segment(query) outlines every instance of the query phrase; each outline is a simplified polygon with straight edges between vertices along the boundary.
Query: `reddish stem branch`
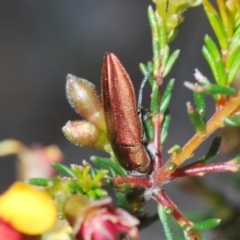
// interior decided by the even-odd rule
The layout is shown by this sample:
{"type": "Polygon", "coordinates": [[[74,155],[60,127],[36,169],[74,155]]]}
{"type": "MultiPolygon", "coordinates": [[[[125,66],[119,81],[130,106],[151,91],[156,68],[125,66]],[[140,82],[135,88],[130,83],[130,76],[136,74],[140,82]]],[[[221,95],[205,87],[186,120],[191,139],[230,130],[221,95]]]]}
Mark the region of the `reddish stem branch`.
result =
{"type": "Polygon", "coordinates": [[[228,171],[237,172],[240,166],[235,160],[231,160],[231,161],[220,163],[206,164],[202,163],[198,163],[194,165],[187,166],[182,168],[178,168],[171,176],[171,180],[173,180],[181,177],[192,176],[202,176],[207,173],[219,172],[223,172],[228,171]]]}
{"type": "Polygon", "coordinates": [[[157,151],[157,153],[154,158],[153,165],[153,171],[160,168],[163,164],[162,159],[162,153],[161,155],[162,150],[161,139],[161,125],[163,118],[163,116],[160,112],[155,115],[154,115],[152,119],[154,131],[154,145],[157,151]]]}
{"type": "Polygon", "coordinates": [[[152,197],[165,208],[169,207],[170,208],[172,209],[172,213],[173,217],[177,220],[181,227],[182,227],[187,224],[187,225],[192,226],[193,224],[193,223],[183,216],[180,211],[179,211],[177,207],[169,198],[163,189],[159,190],[153,191],[152,197]]]}
{"type": "Polygon", "coordinates": [[[172,209],[172,215],[176,220],[182,228],[184,228],[188,235],[193,240],[201,239],[201,235],[194,229],[191,227],[193,227],[193,223],[183,216],[176,206],[169,198],[163,189],[159,190],[153,191],[152,197],[165,208],[169,207],[170,208],[172,209]]]}
{"type": "Polygon", "coordinates": [[[224,126],[223,122],[226,117],[230,116],[239,109],[240,105],[240,93],[239,93],[235,96],[230,98],[225,104],[222,108],[215,112],[211,119],[207,122],[205,131],[198,132],[194,135],[192,139],[189,140],[179,153],[175,154],[173,154],[169,160],[164,164],[162,168],[156,170],[153,177],[155,182],[158,182],[160,186],[161,185],[162,185],[170,180],[173,173],[173,172],[168,170],[168,164],[173,162],[176,167],[175,169],[184,162],[193,156],[194,152],[202,142],[206,140],[215,130],[224,126]]]}
{"type": "Polygon", "coordinates": [[[133,185],[131,186],[136,186],[146,188],[150,188],[152,185],[149,177],[139,177],[128,176],[124,177],[115,177],[110,180],[112,180],[114,185],[129,184],[133,185]]]}

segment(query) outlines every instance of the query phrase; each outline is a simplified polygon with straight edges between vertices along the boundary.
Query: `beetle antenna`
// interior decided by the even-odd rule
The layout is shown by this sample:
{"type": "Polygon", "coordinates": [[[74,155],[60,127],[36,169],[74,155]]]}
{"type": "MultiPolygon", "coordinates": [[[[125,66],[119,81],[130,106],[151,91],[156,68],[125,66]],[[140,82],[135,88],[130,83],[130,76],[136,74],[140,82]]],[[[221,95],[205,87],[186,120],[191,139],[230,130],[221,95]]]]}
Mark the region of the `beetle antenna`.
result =
{"type": "Polygon", "coordinates": [[[140,86],[138,98],[138,105],[137,110],[139,114],[141,111],[142,97],[143,93],[143,89],[145,85],[148,80],[149,76],[150,78],[151,71],[147,73],[144,78],[140,86]]]}
{"type": "MultiPolygon", "coordinates": [[[[141,104],[142,102],[143,89],[149,77],[152,72],[150,70],[145,76],[142,82],[139,90],[138,101],[138,109],[137,107],[139,118],[142,126],[142,122],[148,118],[149,118],[149,113],[143,115],[141,104]]],[[[147,150],[147,151],[151,158],[153,158],[157,153],[157,151],[153,144],[148,143],[147,140],[145,131],[143,130],[143,143],[145,146],[147,150]]],[[[141,127],[143,128],[143,126],[141,127]]]]}

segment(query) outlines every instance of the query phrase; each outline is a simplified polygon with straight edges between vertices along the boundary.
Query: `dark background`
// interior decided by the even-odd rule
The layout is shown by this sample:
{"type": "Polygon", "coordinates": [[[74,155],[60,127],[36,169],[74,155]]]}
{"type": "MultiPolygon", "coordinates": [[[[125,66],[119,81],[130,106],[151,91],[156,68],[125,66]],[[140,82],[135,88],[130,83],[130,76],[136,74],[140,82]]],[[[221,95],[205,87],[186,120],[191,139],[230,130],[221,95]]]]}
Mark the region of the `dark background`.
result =
{"type": "MultiPolygon", "coordinates": [[[[80,118],[67,102],[65,94],[65,84],[67,72],[87,79],[95,84],[97,89],[100,90],[100,77],[102,61],[105,52],[113,52],[118,56],[133,80],[135,87],[139,88],[142,78],[138,66],[140,62],[146,62],[152,58],[151,35],[147,17],[147,8],[151,0],[103,0],[99,1],[89,0],[76,1],[72,0],[33,0],[25,1],[13,0],[11,1],[0,1],[0,139],[12,138],[20,140],[29,146],[34,143],[40,143],[44,145],[55,143],[60,147],[65,156],[65,162],[80,164],[82,159],[87,159],[94,154],[103,154],[89,149],[82,149],[73,145],[66,140],[61,131],[62,126],[69,120],[76,120],[80,118]]],[[[182,85],[184,81],[194,81],[193,73],[196,67],[206,75],[211,76],[209,69],[202,56],[201,49],[205,33],[212,33],[201,6],[190,10],[185,13],[185,19],[178,37],[172,45],[172,50],[181,49],[181,54],[172,72],[165,80],[175,77],[176,81],[171,107],[172,120],[169,139],[166,144],[164,155],[167,159],[166,151],[174,144],[182,145],[193,135],[194,131],[188,120],[185,103],[192,100],[192,93],[182,85]]],[[[2,191],[14,181],[14,157],[5,157],[0,160],[0,190],[2,191]]],[[[170,194],[179,205],[182,210],[206,207],[203,203],[188,194],[182,195],[174,186],[167,187],[170,194]],[[191,199],[186,205],[186,199],[191,199]]],[[[152,227],[144,231],[141,239],[147,239],[151,232],[151,239],[160,239],[160,223],[155,223],[152,227]]],[[[149,97],[149,88],[144,89],[144,105],[147,106],[149,97]]],[[[155,211],[155,204],[151,201],[148,205],[150,213],[155,211]]]]}

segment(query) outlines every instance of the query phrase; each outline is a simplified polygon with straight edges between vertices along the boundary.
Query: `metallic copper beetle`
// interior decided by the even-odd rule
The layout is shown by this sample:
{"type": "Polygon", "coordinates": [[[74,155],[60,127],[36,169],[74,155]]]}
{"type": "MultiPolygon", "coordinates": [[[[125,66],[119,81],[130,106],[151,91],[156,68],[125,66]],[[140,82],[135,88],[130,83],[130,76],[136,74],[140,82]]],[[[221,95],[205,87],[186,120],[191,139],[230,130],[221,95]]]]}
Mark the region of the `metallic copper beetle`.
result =
{"type": "Polygon", "coordinates": [[[151,170],[151,159],[143,143],[143,132],[141,123],[138,115],[133,85],[128,74],[116,56],[111,53],[107,53],[104,58],[103,63],[101,79],[101,98],[104,110],[104,114],[107,128],[108,137],[114,152],[120,164],[133,175],[147,175],[151,170]]]}

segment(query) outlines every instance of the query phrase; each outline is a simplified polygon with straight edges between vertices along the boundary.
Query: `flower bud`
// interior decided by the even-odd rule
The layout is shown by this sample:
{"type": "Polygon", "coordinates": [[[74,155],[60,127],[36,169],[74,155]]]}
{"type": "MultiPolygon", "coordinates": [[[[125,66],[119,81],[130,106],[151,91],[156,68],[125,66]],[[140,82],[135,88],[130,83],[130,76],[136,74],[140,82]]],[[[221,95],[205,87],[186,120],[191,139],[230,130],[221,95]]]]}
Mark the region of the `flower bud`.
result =
{"type": "Polygon", "coordinates": [[[76,240],[88,239],[95,240],[113,240],[118,239],[120,233],[128,235],[133,238],[138,238],[138,231],[136,225],[140,223],[138,220],[122,209],[114,207],[111,203],[111,199],[109,197],[94,201],[91,201],[83,196],[76,195],[69,198],[65,203],[63,209],[65,215],[71,226],[73,226],[73,232],[76,240]]]}
{"type": "Polygon", "coordinates": [[[109,144],[108,139],[106,133],[105,133],[89,122],[83,121],[68,121],[64,127],[63,126],[62,130],[67,139],[71,142],[77,145],[85,147],[89,147],[103,150],[106,145],[109,144]]]}
{"type": "Polygon", "coordinates": [[[67,75],[66,92],[67,98],[70,104],[75,110],[78,113],[84,118],[100,129],[105,132],[106,128],[103,109],[100,101],[93,84],[86,80],[81,78],[77,78],[77,77],[70,74],[67,75]]]}
{"type": "Polygon", "coordinates": [[[182,23],[183,19],[182,13],[188,8],[197,6],[201,4],[202,2],[202,0],[169,0],[171,1],[165,0],[152,0],[156,5],[158,14],[160,18],[166,21],[168,29],[171,30],[175,28],[182,23]]]}

